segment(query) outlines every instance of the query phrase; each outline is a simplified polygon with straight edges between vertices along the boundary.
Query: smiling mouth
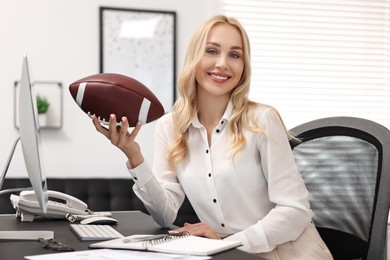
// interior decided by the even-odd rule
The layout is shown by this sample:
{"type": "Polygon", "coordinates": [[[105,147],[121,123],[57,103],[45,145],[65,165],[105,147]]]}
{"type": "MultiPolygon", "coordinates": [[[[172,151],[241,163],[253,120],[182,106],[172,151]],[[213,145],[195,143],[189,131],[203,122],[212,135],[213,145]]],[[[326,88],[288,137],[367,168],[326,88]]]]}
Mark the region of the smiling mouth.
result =
{"type": "Polygon", "coordinates": [[[208,74],[213,78],[219,80],[228,80],[229,78],[230,77],[218,75],[212,74],[208,74]]]}

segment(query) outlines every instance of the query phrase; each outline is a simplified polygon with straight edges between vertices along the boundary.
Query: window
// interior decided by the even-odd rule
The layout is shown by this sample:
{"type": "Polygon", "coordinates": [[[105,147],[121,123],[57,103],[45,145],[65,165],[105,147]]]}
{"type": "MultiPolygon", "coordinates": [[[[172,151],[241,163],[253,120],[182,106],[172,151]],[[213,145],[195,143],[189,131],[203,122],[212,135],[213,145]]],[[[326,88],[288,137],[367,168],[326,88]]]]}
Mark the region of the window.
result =
{"type": "Polygon", "coordinates": [[[291,128],[306,121],[329,116],[353,116],[365,118],[378,122],[390,128],[390,82],[389,77],[390,69],[390,24],[389,20],[390,0],[307,0],[303,1],[293,0],[219,0],[220,12],[237,18],[245,27],[251,42],[253,72],[250,99],[274,106],[281,114],[288,128],[291,128]]]}

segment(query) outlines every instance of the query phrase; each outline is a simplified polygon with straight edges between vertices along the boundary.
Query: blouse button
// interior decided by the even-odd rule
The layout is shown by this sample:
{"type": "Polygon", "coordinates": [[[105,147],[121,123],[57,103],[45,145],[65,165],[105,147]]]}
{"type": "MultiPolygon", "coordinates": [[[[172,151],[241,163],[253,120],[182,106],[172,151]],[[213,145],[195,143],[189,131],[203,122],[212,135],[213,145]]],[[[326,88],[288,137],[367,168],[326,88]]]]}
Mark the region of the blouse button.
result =
{"type": "Polygon", "coordinates": [[[213,202],[216,203],[218,201],[215,199],[213,199],[213,202]]]}
{"type": "Polygon", "coordinates": [[[134,180],[137,180],[137,177],[134,177],[134,180]]]}
{"type": "Polygon", "coordinates": [[[221,121],[221,124],[224,124],[224,121],[221,121]]]}
{"type": "Polygon", "coordinates": [[[217,128],[216,133],[220,133],[220,130],[218,129],[217,128]]]}
{"type": "Polygon", "coordinates": [[[208,148],[206,151],[207,155],[209,152],[208,148]]]}
{"type": "Polygon", "coordinates": [[[209,172],[208,177],[211,177],[211,173],[210,174],[209,172]]]}
{"type": "Polygon", "coordinates": [[[224,223],[221,223],[221,226],[224,227],[225,227],[224,223]]]}

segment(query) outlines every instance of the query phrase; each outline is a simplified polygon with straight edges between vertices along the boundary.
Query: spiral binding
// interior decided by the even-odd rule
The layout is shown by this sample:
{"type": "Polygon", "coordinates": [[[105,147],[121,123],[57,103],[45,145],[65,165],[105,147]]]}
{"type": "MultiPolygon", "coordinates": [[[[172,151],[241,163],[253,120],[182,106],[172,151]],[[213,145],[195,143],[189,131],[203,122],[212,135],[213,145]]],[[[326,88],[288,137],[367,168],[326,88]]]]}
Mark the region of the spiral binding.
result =
{"type": "Polygon", "coordinates": [[[143,246],[151,246],[156,245],[178,239],[190,236],[190,233],[186,231],[185,232],[181,232],[176,234],[171,234],[144,241],[143,242],[143,246]]]}

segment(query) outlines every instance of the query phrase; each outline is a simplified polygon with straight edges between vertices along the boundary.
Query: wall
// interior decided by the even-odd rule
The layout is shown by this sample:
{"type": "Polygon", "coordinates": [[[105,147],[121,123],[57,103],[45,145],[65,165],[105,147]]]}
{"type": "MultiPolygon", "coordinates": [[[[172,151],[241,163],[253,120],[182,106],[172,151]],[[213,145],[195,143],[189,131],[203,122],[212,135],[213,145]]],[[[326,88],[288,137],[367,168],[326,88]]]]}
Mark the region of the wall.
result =
{"type": "MultiPolygon", "coordinates": [[[[215,14],[216,7],[215,1],[203,0],[194,1],[188,0],[131,0],[118,0],[114,1],[92,0],[85,1],[71,0],[64,1],[56,0],[0,0],[0,107],[2,111],[0,137],[0,168],[4,166],[10,150],[14,141],[18,136],[18,132],[13,123],[13,82],[20,79],[22,60],[24,52],[28,54],[32,80],[59,81],[63,83],[64,105],[64,115],[63,128],[59,130],[42,129],[41,134],[41,139],[46,176],[54,177],[88,177],[92,176],[107,177],[129,177],[125,165],[126,157],[102,135],[96,132],[90,120],[74,102],[69,93],[68,88],[69,84],[78,79],[99,72],[99,6],[144,9],[177,11],[177,68],[180,69],[188,41],[196,27],[204,20],[215,14]]],[[[145,157],[151,164],[153,156],[153,142],[152,138],[155,124],[151,123],[144,126],[138,138],[145,157]]],[[[9,177],[27,177],[20,143],[16,150],[7,175],[9,177]]]]}

